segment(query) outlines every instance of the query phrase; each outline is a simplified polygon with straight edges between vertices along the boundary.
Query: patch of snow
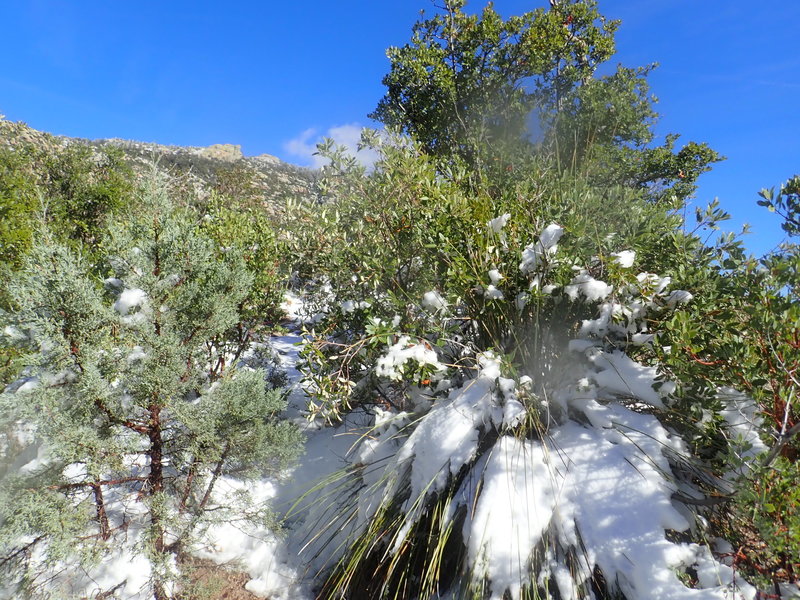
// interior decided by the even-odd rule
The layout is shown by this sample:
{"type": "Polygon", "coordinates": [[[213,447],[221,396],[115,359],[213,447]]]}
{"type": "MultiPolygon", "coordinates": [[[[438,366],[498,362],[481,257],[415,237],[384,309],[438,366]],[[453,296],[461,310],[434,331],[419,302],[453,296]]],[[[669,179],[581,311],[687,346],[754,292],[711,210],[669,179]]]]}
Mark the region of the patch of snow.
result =
{"type": "Polygon", "coordinates": [[[530,298],[529,294],[522,292],[516,296],[515,301],[515,306],[518,311],[523,311],[528,302],[530,298]]]}
{"type": "Polygon", "coordinates": [[[658,376],[657,368],[642,365],[620,351],[604,352],[598,349],[589,357],[596,370],[590,375],[600,390],[614,397],[628,397],[640,402],[644,402],[658,408],[665,408],[658,392],[653,387],[658,376]]]}
{"type": "Polygon", "coordinates": [[[564,232],[563,228],[556,224],[550,224],[540,233],[538,241],[527,246],[522,253],[522,260],[519,266],[520,271],[526,275],[532,275],[555,254],[557,248],[557,244],[564,232]]]}
{"type": "Polygon", "coordinates": [[[103,282],[106,289],[116,292],[121,292],[124,288],[124,283],[121,279],[110,277],[112,278],[106,278],[103,282]]]}
{"type": "Polygon", "coordinates": [[[131,363],[146,358],[146,354],[141,346],[135,345],[128,354],[126,358],[127,362],[131,363]]]}
{"type": "Polygon", "coordinates": [[[492,300],[500,300],[504,299],[504,295],[502,291],[497,288],[493,285],[490,284],[484,291],[484,295],[487,299],[492,300]]]}
{"type": "Polygon", "coordinates": [[[625,250],[617,253],[612,253],[611,256],[614,257],[614,262],[623,268],[629,268],[633,266],[635,259],[636,254],[635,251],[629,250],[625,250]]]}
{"type": "Polygon", "coordinates": [[[447,302],[436,290],[426,292],[423,296],[422,303],[424,307],[433,310],[445,310],[447,307],[447,302]]]}
{"type": "MultiPolygon", "coordinates": [[[[234,521],[210,526],[203,534],[201,541],[191,552],[196,556],[209,559],[218,565],[234,564],[249,574],[251,578],[244,587],[258,597],[276,600],[294,600],[310,596],[310,591],[304,588],[299,568],[288,556],[280,539],[273,531],[257,525],[234,521]]],[[[255,506],[264,506],[270,504],[276,493],[274,483],[268,479],[244,482],[224,476],[216,484],[214,496],[218,501],[224,502],[225,498],[247,493],[255,506]]]]}
{"type": "Polygon", "coordinates": [[[574,277],[570,284],[564,287],[564,291],[571,300],[576,301],[580,295],[584,298],[586,302],[594,302],[605,299],[613,290],[613,286],[609,285],[602,281],[595,279],[585,271],[574,277]]]}
{"type": "Polygon", "coordinates": [[[147,296],[145,291],[137,288],[131,289],[125,288],[120,294],[113,306],[113,308],[123,316],[128,314],[133,308],[140,307],[146,302],[147,296]]]}
{"type": "Polygon", "coordinates": [[[693,299],[693,295],[689,292],[684,290],[676,290],[671,292],[666,301],[668,307],[673,308],[680,304],[687,304],[693,299]]]}
{"type": "Polygon", "coordinates": [[[464,387],[453,391],[449,400],[435,405],[414,430],[397,454],[396,460],[398,464],[413,458],[411,466],[411,499],[441,491],[450,475],[457,473],[463,465],[474,457],[477,450],[479,430],[487,419],[492,408],[491,402],[494,378],[482,374],[464,387]]]}
{"type": "Polygon", "coordinates": [[[41,383],[38,377],[34,377],[22,379],[20,384],[15,386],[13,383],[8,391],[13,391],[14,393],[18,393],[22,394],[29,393],[36,389],[40,387],[41,383]]]}
{"type": "Polygon", "coordinates": [[[299,296],[290,292],[284,292],[283,300],[280,306],[281,308],[289,319],[297,322],[301,320],[301,313],[304,305],[299,296]]]}
{"type": "Polygon", "coordinates": [[[412,342],[409,336],[405,335],[400,337],[396,343],[389,347],[385,355],[377,360],[375,372],[378,376],[394,380],[400,380],[403,376],[405,364],[413,359],[419,366],[429,365],[438,370],[445,370],[439,361],[435,351],[425,343],[418,343],[412,342]]]}
{"type": "MultiPolygon", "coordinates": [[[[493,448],[483,469],[482,486],[474,511],[469,512],[463,526],[463,534],[468,543],[468,560],[471,568],[478,573],[485,573],[490,582],[493,600],[501,600],[505,591],[509,590],[513,599],[521,597],[522,582],[526,582],[531,557],[537,544],[550,524],[559,494],[543,447],[536,442],[503,436],[493,448]]],[[[476,496],[475,489],[462,492],[462,496],[476,496]]]]}
{"type": "Polygon", "coordinates": [[[487,227],[492,231],[499,234],[506,225],[511,216],[509,212],[502,215],[491,220],[487,222],[487,227]]]}
{"type": "Polygon", "coordinates": [[[18,328],[12,325],[6,325],[3,329],[3,334],[12,344],[27,340],[28,336],[22,331],[18,328]]]}
{"type": "MultiPolygon", "coordinates": [[[[749,470],[748,464],[752,462],[753,458],[769,449],[760,438],[759,432],[763,423],[756,403],[748,396],[731,388],[723,388],[717,393],[725,408],[719,412],[725,422],[724,428],[732,442],[733,450],[744,463],[739,474],[746,474],[749,470]]],[[[729,477],[736,474],[730,473],[729,477]]]]}

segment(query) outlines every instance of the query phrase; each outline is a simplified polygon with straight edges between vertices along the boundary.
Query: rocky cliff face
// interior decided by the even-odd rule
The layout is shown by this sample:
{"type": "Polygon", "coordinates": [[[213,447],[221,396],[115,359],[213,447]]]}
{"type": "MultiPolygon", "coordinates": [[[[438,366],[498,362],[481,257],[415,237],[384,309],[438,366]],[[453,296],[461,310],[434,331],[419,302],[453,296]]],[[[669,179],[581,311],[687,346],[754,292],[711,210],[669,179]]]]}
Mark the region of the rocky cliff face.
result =
{"type": "Polygon", "coordinates": [[[185,147],[116,139],[90,140],[53,135],[33,129],[22,123],[5,120],[0,115],[0,144],[9,147],[31,146],[47,151],[56,152],[71,144],[84,144],[99,151],[114,147],[121,149],[135,173],[142,174],[150,170],[153,164],[175,177],[184,179],[202,197],[210,188],[235,181],[246,186],[248,195],[268,206],[286,197],[312,197],[316,175],[314,171],[284,162],[272,155],[244,156],[240,145],[216,144],[206,147],[185,147]]]}

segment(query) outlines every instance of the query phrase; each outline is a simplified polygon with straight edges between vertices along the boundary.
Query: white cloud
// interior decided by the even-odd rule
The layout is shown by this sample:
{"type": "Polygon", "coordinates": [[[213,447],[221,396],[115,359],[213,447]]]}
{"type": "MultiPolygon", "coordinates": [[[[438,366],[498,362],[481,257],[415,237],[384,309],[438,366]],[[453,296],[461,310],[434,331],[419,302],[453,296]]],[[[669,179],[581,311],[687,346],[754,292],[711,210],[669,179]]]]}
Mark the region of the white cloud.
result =
{"type": "Polygon", "coordinates": [[[358,161],[369,168],[378,160],[378,153],[371,149],[356,150],[361,136],[362,126],[356,123],[342,125],[332,126],[323,134],[318,134],[317,130],[313,128],[307,129],[294,138],[284,143],[284,150],[290,155],[298,158],[300,162],[313,168],[319,168],[330,162],[325,158],[314,154],[318,143],[322,142],[324,138],[332,138],[337,145],[346,147],[348,153],[356,157],[358,161]]]}
{"type": "Polygon", "coordinates": [[[315,143],[308,143],[316,135],[316,129],[309,128],[296,137],[283,144],[284,150],[290,155],[302,158],[312,166],[316,167],[321,166],[316,164],[310,164],[320,160],[320,157],[312,155],[316,150],[315,143]]]}

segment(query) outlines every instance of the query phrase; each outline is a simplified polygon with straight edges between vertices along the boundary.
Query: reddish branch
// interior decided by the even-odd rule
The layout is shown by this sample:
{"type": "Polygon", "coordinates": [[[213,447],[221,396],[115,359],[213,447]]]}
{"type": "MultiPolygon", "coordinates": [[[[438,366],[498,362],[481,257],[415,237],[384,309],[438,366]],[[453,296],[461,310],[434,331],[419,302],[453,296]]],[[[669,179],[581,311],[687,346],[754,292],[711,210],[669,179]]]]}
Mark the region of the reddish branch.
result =
{"type": "Polygon", "coordinates": [[[230,444],[227,443],[223,452],[218,461],[200,504],[198,505],[196,513],[199,514],[204,510],[211,496],[215,484],[221,473],[230,450],[230,444]]]}
{"type": "Polygon", "coordinates": [[[136,432],[142,434],[149,434],[149,429],[147,425],[130,420],[117,417],[108,407],[104,405],[100,398],[95,398],[95,407],[107,417],[110,423],[123,426],[136,432]]]}
{"type": "MultiPolygon", "coordinates": [[[[152,496],[159,493],[163,490],[163,447],[161,415],[162,406],[154,402],[148,409],[150,416],[147,433],[150,443],[148,453],[150,460],[150,472],[147,479],[148,485],[148,494],[152,496]]],[[[164,532],[160,515],[155,511],[151,511],[151,522],[156,533],[154,545],[156,552],[164,552],[164,532]]]]}
{"type": "Polygon", "coordinates": [[[188,500],[196,474],[198,462],[195,458],[191,464],[188,472],[185,487],[182,494],[179,506],[179,511],[182,512],[186,510],[188,500]]]}
{"type": "Polygon", "coordinates": [[[716,366],[721,365],[726,363],[722,360],[708,361],[702,359],[695,353],[688,348],[690,347],[685,347],[684,349],[694,362],[704,366],[716,366]]]}
{"type": "Polygon", "coordinates": [[[94,494],[97,517],[100,530],[100,537],[104,540],[108,540],[110,535],[110,529],[109,522],[104,502],[104,499],[101,485],[97,484],[93,484],[92,486],[94,494]]]}

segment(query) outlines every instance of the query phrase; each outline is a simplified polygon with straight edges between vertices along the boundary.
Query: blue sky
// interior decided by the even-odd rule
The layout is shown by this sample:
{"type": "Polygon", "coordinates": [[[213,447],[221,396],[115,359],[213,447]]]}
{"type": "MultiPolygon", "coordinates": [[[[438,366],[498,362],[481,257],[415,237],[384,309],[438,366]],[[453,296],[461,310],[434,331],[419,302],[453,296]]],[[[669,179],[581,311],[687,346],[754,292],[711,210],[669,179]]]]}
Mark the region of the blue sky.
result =
{"type": "MultiPolygon", "coordinates": [[[[312,164],[307,153],[319,136],[332,132],[346,141],[358,126],[375,125],[366,117],[383,93],[380,80],[389,68],[384,48],[405,43],[420,9],[433,10],[430,0],[303,2],[242,1],[226,3],[194,0],[124,2],[31,0],[5,3],[0,48],[0,114],[52,133],[89,138],[117,137],[177,145],[241,144],[246,154],[270,153],[297,164],[312,164]]],[[[777,218],[755,204],[759,188],[775,186],[800,170],[800,56],[796,43],[800,1],[765,2],[735,0],[599,0],[601,13],[624,21],[617,36],[617,61],[628,66],[661,63],[649,79],[662,117],[656,133],[680,132],[683,140],[705,141],[729,159],[702,178],[696,204],[704,204],[716,197],[734,217],[730,229],[750,221],[753,232],[745,243],[756,254],[770,249],[783,238],[777,218]]],[[[543,1],[497,0],[494,7],[505,17],[547,4],[543,1]]],[[[478,11],[484,3],[470,2],[468,9],[478,11]]]]}

